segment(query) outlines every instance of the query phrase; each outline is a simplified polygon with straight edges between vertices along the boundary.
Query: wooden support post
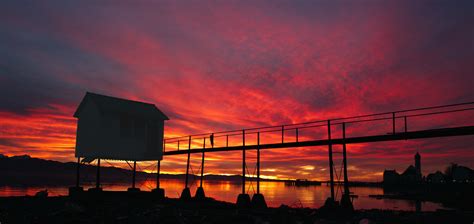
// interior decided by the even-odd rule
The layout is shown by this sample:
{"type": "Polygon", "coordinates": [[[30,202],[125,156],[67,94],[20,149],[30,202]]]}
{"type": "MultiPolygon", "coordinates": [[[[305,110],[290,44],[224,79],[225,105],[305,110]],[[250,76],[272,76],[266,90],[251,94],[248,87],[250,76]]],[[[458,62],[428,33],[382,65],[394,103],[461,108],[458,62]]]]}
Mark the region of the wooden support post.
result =
{"type": "Polygon", "coordinates": [[[80,157],[78,157],[77,161],[76,176],[76,187],[78,188],[80,185],[80,157]]]}
{"type": "Polygon", "coordinates": [[[180,148],[180,140],[178,140],[178,152],[180,148]]]}
{"type": "Polygon", "coordinates": [[[260,132],[257,132],[257,194],[260,194],[260,132]]]}
{"type": "Polygon", "coordinates": [[[228,137],[230,136],[226,135],[226,147],[228,147],[228,137]]]}
{"type": "Polygon", "coordinates": [[[350,194],[348,182],[347,167],[347,163],[346,146],[346,133],[345,124],[343,121],[342,125],[343,137],[343,155],[344,173],[344,192],[347,196],[348,195],[350,194]]]}
{"type": "Polygon", "coordinates": [[[333,165],[332,150],[331,135],[331,131],[330,120],[327,121],[328,131],[328,139],[329,141],[328,146],[329,162],[330,180],[331,199],[334,201],[335,198],[334,193],[334,182],[333,165]]]}
{"type": "Polygon", "coordinates": [[[245,183],[246,177],[245,179],[246,173],[245,168],[246,164],[245,159],[246,159],[245,150],[245,130],[242,130],[242,139],[243,143],[242,148],[242,194],[245,194],[245,183]]]}
{"type": "Polygon", "coordinates": [[[191,136],[189,136],[188,146],[187,163],[186,169],[185,182],[185,188],[188,188],[188,181],[189,171],[190,161],[190,157],[191,141],[191,136]]]}
{"type": "Polygon", "coordinates": [[[160,172],[161,160],[158,160],[157,165],[157,169],[156,184],[156,189],[159,189],[160,187],[160,172]]]}
{"type": "Polygon", "coordinates": [[[201,171],[200,183],[200,187],[202,187],[203,183],[204,166],[205,158],[205,154],[206,142],[206,138],[204,138],[203,150],[202,151],[202,156],[201,171]]]}
{"type": "Polygon", "coordinates": [[[98,158],[97,167],[96,182],[96,187],[97,189],[100,188],[100,158],[98,158]]]}
{"type": "Polygon", "coordinates": [[[134,161],[133,168],[132,184],[132,186],[133,190],[135,188],[136,176],[136,161],[134,161]]]}

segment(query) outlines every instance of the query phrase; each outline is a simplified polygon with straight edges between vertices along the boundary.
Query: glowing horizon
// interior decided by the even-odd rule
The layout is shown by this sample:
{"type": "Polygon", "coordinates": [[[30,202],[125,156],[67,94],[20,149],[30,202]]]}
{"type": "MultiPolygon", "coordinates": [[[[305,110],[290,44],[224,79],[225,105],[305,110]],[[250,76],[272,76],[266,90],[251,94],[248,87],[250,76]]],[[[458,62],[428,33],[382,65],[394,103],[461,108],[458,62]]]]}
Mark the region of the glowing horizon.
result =
{"type": "MultiPolygon", "coordinates": [[[[76,121],[72,115],[86,91],[156,104],[170,119],[165,125],[165,137],[295,123],[404,109],[473,101],[474,37],[471,26],[474,20],[470,11],[474,6],[471,1],[446,2],[370,1],[360,4],[341,1],[308,1],[290,2],[277,0],[247,3],[237,1],[188,3],[171,1],[148,2],[106,1],[99,3],[31,2],[28,7],[15,1],[7,1],[0,9],[0,108],[0,153],[10,156],[28,154],[34,157],[63,161],[74,161],[76,121]]],[[[422,170],[425,175],[444,168],[452,162],[474,168],[473,136],[350,145],[348,149],[349,175],[350,180],[381,181],[383,169],[402,171],[413,162],[413,156],[418,150],[422,157],[422,170]]],[[[306,148],[262,150],[262,175],[271,177],[327,180],[327,146],[306,148]]],[[[241,174],[241,152],[208,153],[205,173],[241,174]]],[[[183,173],[186,157],[182,156],[169,156],[162,163],[162,173],[183,173]]],[[[455,122],[472,121],[472,115],[449,118],[455,122]]],[[[372,131],[355,125],[347,131],[372,131]]],[[[192,164],[200,164],[200,156],[192,155],[192,164]]],[[[249,162],[254,162],[255,152],[248,152],[249,162]]],[[[429,119],[413,125],[431,125],[429,119]]]]}

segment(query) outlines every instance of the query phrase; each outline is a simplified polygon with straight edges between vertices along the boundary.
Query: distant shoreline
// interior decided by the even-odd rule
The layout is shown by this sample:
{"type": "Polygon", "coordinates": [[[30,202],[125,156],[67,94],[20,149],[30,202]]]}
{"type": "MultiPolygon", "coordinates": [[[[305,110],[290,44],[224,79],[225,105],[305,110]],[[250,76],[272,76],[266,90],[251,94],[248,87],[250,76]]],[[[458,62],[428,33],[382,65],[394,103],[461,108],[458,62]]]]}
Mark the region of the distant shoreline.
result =
{"type": "MultiPolygon", "coordinates": [[[[0,157],[0,170],[2,170],[2,178],[0,178],[0,186],[49,186],[74,185],[76,180],[76,172],[77,164],[73,162],[61,162],[30,157],[26,156],[0,157]]],[[[101,183],[126,183],[132,175],[132,171],[121,168],[105,166],[101,168],[101,183]]],[[[81,183],[91,183],[95,182],[96,166],[85,164],[81,164],[81,183]]],[[[210,174],[205,176],[205,181],[229,181],[238,183],[241,182],[242,175],[220,175],[210,174]]],[[[148,179],[156,179],[156,173],[149,173],[137,171],[137,181],[142,181],[148,179]]],[[[351,181],[350,186],[372,186],[377,187],[382,186],[382,182],[367,182],[351,181]]],[[[185,179],[185,174],[165,174],[161,173],[159,178],[166,179],[185,179]]],[[[295,181],[295,179],[286,180],[280,179],[269,179],[261,178],[260,181],[271,182],[288,182],[295,181]]],[[[189,174],[190,178],[200,178],[197,175],[189,174]]],[[[250,181],[255,181],[256,177],[246,177],[250,181]]],[[[309,181],[314,182],[319,182],[324,186],[327,181],[309,181]]],[[[335,184],[341,184],[340,181],[335,184]]]]}

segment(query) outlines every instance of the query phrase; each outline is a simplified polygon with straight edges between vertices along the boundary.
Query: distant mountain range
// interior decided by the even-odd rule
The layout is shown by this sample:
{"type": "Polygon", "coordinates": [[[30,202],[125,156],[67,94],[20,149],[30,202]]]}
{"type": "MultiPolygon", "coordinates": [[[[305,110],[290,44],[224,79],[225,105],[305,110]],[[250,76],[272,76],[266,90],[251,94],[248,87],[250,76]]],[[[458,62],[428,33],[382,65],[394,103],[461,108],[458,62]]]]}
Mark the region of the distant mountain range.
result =
{"type": "MultiPolygon", "coordinates": [[[[76,180],[76,170],[77,164],[73,162],[67,162],[65,163],[56,161],[33,158],[27,155],[7,157],[0,154],[0,185],[16,185],[20,186],[41,185],[74,185],[76,180]]],[[[119,168],[102,166],[101,169],[101,182],[106,183],[130,182],[132,177],[132,170],[119,168]]],[[[81,182],[95,182],[96,178],[96,166],[85,164],[81,164],[81,182]]],[[[227,176],[219,175],[206,175],[204,179],[209,180],[241,181],[242,176],[238,175],[227,176]]],[[[156,173],[136,172],[137,181],[148,179],[153,180],[156,178],[156,173]]],[[[173,175],[169,174],[161,174],[160,178],[167,179],[185,179],[185,174],[173,175]]],[[[190,174],[190,178],[198,177],[190,174]]]]}

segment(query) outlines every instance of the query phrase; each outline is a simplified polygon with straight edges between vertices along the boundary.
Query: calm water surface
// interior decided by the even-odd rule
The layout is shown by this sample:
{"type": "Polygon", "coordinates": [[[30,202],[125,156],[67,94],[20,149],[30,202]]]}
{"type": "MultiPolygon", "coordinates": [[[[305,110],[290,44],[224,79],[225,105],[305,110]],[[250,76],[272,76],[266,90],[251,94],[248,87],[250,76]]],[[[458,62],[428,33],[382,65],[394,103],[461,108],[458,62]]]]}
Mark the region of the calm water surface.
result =
{"type": "MultiPolygon", "coordinates": [[[[294,207],[308,207],[317,208],[321,206],[330,194],[330,187],[325,185],[319,186],[309,186],[303,187],[287,186],[282,182],[268,182],[262,181],[260,189],[262,194],[264,194],[267,204],[272,207],[277,207],[284,204],[294,207]]],[[[383,194],[383,189],[378,187],[352,187],[350,191],[359,197],[354,199],[354,207],[357,209],[370,209],[374,208],[381,209],[406,210],[415,210],[416,206],[415,201],[370,198],[369,195],[379,195],[383,194]]],[[[235,202],[238,194],[242,191],[240,183],[229,181],[206,181],[203,183],[206,195],[222,201],[235,202]]],[[[15,186],[0,186],[0,196],[16,196],[33,195],[40,190],[48,189],[51,196],[64,195],[68,194],[68,186],[19,187],[15,186]]],[[[183,188],[184,181],[175,179],[161,179],[161,188],[164,188],[166,196],[172,198],[178,198],[183,188]]],[[[130,183],[114,183],[112,184],[103,184],[102,187],[106,190],[122,191],[130,187],[130,183]]],[[[421,202],[421,211],[433,211],[440,208],[445,208],[440,204],[429,202],[421,202]]],[[[136,184],[143,190],[152,190],[155,186],[154,181],[143,181],[136,184]]],[[[256,188],[255,184],[247,183],[248,191],[251,197],[256,188]]],[[[198,181],[195,181],[191,187],[192,194],[194,194],[198,181]]],[[[95,186],[94,184],[84,185],[85,189],[95,186]]]]}

